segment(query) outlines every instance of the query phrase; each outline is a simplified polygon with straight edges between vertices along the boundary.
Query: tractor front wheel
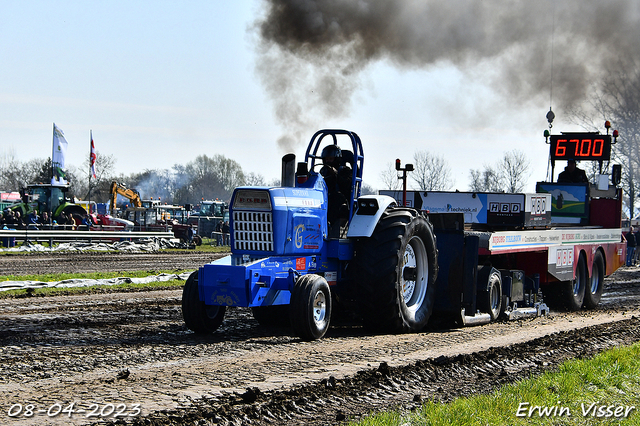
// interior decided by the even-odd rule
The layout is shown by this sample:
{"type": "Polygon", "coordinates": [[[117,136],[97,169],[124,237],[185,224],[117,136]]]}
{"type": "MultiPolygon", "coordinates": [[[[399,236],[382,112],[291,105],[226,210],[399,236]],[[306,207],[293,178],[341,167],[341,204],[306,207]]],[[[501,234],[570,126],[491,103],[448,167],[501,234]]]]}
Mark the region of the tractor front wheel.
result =
{"type": "Polygon", "coordinates": [[[308,274],[299,278],[296,283],[291,296],[290,307],[290,316],[291,324],[295,334],[303,340],[310,341],[322,338],[326,333],[329,327],[332,308],[331,292],[327,281],[321,276],[314,274],[308,274]]]}
{"type": "Polygon", "coordinates": [[[226,306],[217,306],[207,305],[199,299],[198,284],[198,272],[197,270],[190,275],[185,284],[182,297],[182,308],[183,318],[187,327],[188,328],[198,334],[205,334],[212,333],[218,329],[223,321],[226,310],[226,306]]]}

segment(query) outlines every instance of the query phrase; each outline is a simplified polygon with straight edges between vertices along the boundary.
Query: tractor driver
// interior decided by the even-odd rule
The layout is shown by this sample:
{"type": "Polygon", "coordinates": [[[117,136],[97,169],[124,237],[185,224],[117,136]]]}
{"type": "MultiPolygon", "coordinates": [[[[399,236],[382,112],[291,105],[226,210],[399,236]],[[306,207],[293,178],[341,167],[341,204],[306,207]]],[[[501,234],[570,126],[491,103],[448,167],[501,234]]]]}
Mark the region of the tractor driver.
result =
{"type": "Polygon", "coordinates": [[[346,173],[346,169],[342,161],[342,150],[336,145],[328,145],[322,151],[321,155],[323,163],[320,173],[324,178],[328,189],[328,221],[333,230],[339,232],[340,219],[348,219],[348,207],[347,198],[344,192],[345,187],[349,188],[351,184],[351,180],[350,176],[347,184],[345,177],[352,173],[346,173]],[[333,227],[336,223],[338,227],[333,227]]]}

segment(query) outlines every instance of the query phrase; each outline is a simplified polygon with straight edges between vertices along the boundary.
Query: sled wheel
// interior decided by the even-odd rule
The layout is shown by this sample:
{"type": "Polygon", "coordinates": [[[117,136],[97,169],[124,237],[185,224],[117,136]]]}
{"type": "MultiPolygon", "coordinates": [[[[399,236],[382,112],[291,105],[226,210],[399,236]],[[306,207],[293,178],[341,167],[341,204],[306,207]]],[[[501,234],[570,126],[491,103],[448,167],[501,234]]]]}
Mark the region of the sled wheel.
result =
{"type": "Polygon", "coordinates": [[[200,300],[198,292],[198,270],[190,275],[185,284],[182,297],[182,308],[183,318],[187,327],[196,333],[201,334],[211,333],[218,329],[222,323],[227,306],[217,306],[207,305],[200,300]]]}
{"type": "Polygon", "coordinates": [[[324,278],[315,274],[308,274],[299,278],[296,283],[292,293],[290,307],[290,320],[295,335],[306,341],[316,340],[322,338],[326,333],[329,327],[330,322],[332,305],[330,287],[324,278]]]}
{"type": "Polygon", "coordinates": [[[576,311],[581,309],[585,297],[585,293],[589,277],[584,254],[580,254],[577,266],[576,265],[575,279],[568,281],[561,282],[561,295],[565,308],[570,311],[576,311]]]}
{"type": "Polygon", "coordinates": [[[599,250],[595,255],[593,261],[591,277],[587,282],[588,286],[586,289],[583,304],[586,309],[592,309],[598,306],[603,292],[605,265],[602,253],[599,250]]]}
{"type": "Polygon", "coordinates": [[[432,226],[426,217],[413,209],[391,206],[382,215],[371,237],[359,239],[355,245],[355,254],[353,276],[358,288],[359,301],[359,311],[364,321],[364,325],[378,330],[395,333],[400,332],[419,331],[426,325],[432,312],[435,294],[435,281],[437,274],[437,251],[432,226]]]}
{"type": "Polygon", "coordinates": [[[493,269],[490,273],[488,278],[486,290],[480,291],[477,296],[478,308],[481,312],[488,313],[493,321],[497,320],[501,313],[503,308],[502,286],[501,275],[498,270],[493,269]]]}

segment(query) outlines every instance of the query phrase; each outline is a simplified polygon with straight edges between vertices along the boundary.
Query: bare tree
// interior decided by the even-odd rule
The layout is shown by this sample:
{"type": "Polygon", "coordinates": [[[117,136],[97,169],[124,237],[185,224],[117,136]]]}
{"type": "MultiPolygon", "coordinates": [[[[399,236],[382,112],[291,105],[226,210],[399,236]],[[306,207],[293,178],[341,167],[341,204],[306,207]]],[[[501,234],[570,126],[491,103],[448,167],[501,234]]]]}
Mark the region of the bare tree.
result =
{"type": "Polygon", "coordinates": [[[594,124],[593,116],[600,118],[602,122],[610,120],[614,128],[619,129],[620,135],[612,150],[612,160],[622,165],[622,183],[626,197],[625,203],[631,218],[636,216],[637,195],[635,189],[638,185],[640,170],[640,67],[634,62],[625,64],[618,62],[609,69],[599,89],[594,94],[590,100],[588,109],[575,109],[569,112],[571,121],[590,131],[601,129],[603,124],[598,125],[594,124]]]}
{"type": "Polygon", "coordinates": [[[530,163],[523,152],[517,150],[513,150],[504,153],[503,158],[494,166],[485,164],[483,170],[470,170],[470,191],[477,192],[502,192],[515,193],[523,191],[530,173],[530,163]]]}
{"type": "Polygon", "coordinates": [[[398,177],[398,172],[395,168],[395,162],[388,163],[387,168],[383,170],[380,174],[380,178],[383,185],[383,189],[388,190],[399,190],[401,187],[400,179],[398,177]]]}
{"type": "Polygon", "coordinates": [[[264,177],[260,174],[252,172],[245,175],[245,180],[244,185],[253,186],[267,186],[266,181],[264,177]]]}
{"type": "Polygon", "coordinates": [[[414,155],[414,170],[408,174],[417,185],[417,189],[424,191],[436,191],[449,189],[454,183],[451,177],[451,171],[444,157],[437,156],[425,151],[417,151],[414,155]]]}
{"type": "Polygon", "coordinates": [[[499,172],[502,177],[502,181],[505,186],[504,188],[506,192],[511,193],[523,192],[530,174],[530,163],[525,154],[521,151],[514,149],[505,153],[499,165],[499,172]]]}
{"type": "Polygon", "coordinates": [[[86,166],[81,168],[81,172],[74,168],[73,171],[75,178],[71,183],[73,192],[84,200],[90,200],[100,202],[108,202],[110,194],[109,194],[111,182],[116,179],[114,171],[116,160],[112,154],[105,155],[98,151],[96,153],[96,178],[89,179],[89,175],[90,153],[87,154],[85,164],[86,166]]]}
{"type": "Polygon", "coordinates": [[[483,170],[477,170],[471,169],[470,174],[471,182],[469,190],[473,192],[504,192],[502,178],[496,170],[489,165],[485,165],[483,170]]]}
{"type": "Polygon", "coordinates": [[[51,159],[33,159],[23,162],[16,159],[14,155],[11,153],[0,158],[0,189],[3,191],[18,191],[29,184],[41,182],[42,183],[49,183],[51,178],[51,159]]]}

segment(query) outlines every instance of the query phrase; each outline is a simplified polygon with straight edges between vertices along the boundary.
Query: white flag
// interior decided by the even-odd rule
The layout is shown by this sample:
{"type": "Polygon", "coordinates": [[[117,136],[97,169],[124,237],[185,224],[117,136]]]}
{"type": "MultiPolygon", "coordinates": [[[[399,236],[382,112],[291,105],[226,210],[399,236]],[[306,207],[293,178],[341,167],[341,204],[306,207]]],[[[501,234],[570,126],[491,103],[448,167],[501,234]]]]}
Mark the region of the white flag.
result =
{"type": "Polygon", "coordinates": [[[67,183],[65,177],[65,160],[67,148],[67,142],[61,129],[58,128],[54,122],[53,137],[53,144],[52,165],[53,171],[52,184],[58,184],[63,185],[67,183]]]}

